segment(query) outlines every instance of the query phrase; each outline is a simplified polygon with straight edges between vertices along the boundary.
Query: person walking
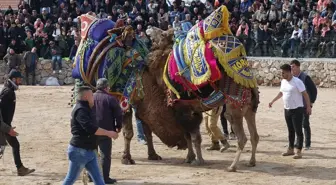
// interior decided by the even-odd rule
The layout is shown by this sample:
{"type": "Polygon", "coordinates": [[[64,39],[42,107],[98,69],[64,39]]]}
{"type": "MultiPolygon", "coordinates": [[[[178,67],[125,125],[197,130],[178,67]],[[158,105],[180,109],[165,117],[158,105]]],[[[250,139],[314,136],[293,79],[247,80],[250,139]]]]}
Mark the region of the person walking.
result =
{"type": "Polygon", "coordinates": [[[97,136],[106,136],[114,139],[118,139],[118,133],[113,131],[106,130],[99,127],[95,124],[95,120],[92,109],[94,105],[93,91],[89,88],[91,87],[83,86],[78,88],[77,94],[77,101],[75,106],[71,114],[71,129],[72,137],[68,148],[69,168],[68,172],[62,185],[73,185],[77,179],[79,175],[84,168],[88,171],[95,185],[105,185],[103,178],[100,173],[98,163],[97,156],[95,152],[97,148],[97,136]]]}
{"type": "Polygon", "coordinates": [[[288,132],[289,146],[287,151],[281,155],[286,156],[290,156],[294,155],[293,159],[298,159],[302,158],[303,137],[302,128],[302,123],[304,111],[309,115],[311,114],[311,107],[308,92],[307,94],[305,86],[301,80],[293,76],[291,72],[291,67],[288,63],[281,66],[283,80],[281,82],[280,92],[278,94],[269,104],[269,108],[271,108],[274,102],[283,97],[285,119],[287,124],[288,132]],[[294,154],[294,150],[295,134],[297,138],[297,145],[295,146],[297,150],[294,154]],[[302,95],[307,106],[305,111],[303,101],[303,100],[302,95]]]}
{"type": "Polygon", "coordinates": [[[23,60],[25,64],[26,74],[26,85],[30,85],[29,80],[29,76],[31,73],[32,77],[32,81],[31,85],[35,85],[35,74],[36,66],[38,62],[39,59],[37,54],[36,51],[37,51],[36,47],[33,47],[31,50],[31,51],[26,52],[23,58],[23,60]]]}
{"type": "MultiPolygon", "coordinates": [[[[96,87],[98,91],[94,93],[94,111],[96,119],[98,126],[104,129],[109,131],[120,132],[122,128],[122,110],[120,106],[119,102],[116,98],[106,92],[108,92],[108,82],[106,78],[97,79],[97,83],[96,87]]],[[[105,184],[113,184],[117,182],[116,179],[110,178],[111,158],[112,142],[111,138],[104,136],[98,136],[98,143],[100,151],[102,168],[104,180],[105,184]]]]}
{"type": "MultiPolygon", "coordinates": [[[[310,76],[300,70],[300,62],[297,60],[292,60],[291,63],[292,74],[296,77],[300,79],[304,84],[306,88],[306,90],[309,96],[311,104],[311,108],[312,108],[314,103],[315,103],[317,96],[317,90],[316,86],[312,80],[310,76]]],[[[309,150],[311,146],[311,136],[310,119],[309,121],[310,115],[307,114],[307,112],[304,112],[303,119],[303,123],[305,142],[305,150],[309,150]]],[[[306,108],[307,106],[304,100],[304,107],[306,108]]]]}
{"type": "MultiPolygon", "coordinates": [[[[2,127],[4,124],[9,125],[7,126],[12,127],[12,122],[14,115],[16,107],[16,96],[15,92],[18,88],[21,83],[22,79],[22,76],[20,72],[16,70],[12,70],[9,74],[8,77],[7,81],[6,81],[2,90],[0,93],[0,112],[2,116],[1,123],[2,127]]],[[[12,151],[14,160],[17,170],[17,175],[20,176],[24,176],[34,172],[35,170],[36,169],[31,169],[24,167],[21,160],[20,153],[20,144],[15,134],[11,133],[8,133],[8,129],[4,128],[5,133],[6,132],[5,136],[6,140],[11,147],[12,147],[12,151]]]]}
{"type": "Polygon", "coordinates": [[[219,117],[221,113],[223,108],[222,107],[218,107],[218,108],[213,109],[205,113],[204,119],[205,123],[206,129],[208,133],[211,138],[212,145],[209,147],[205,149],[210,150],[220,150],[220,152],[223,152],[229,148],[230,146],[227,140],[224,136],[222,132],[220,130],[217,125],[219,117]],[[220,147],[220,142],[223,145],[224,146],[220,147]]]}

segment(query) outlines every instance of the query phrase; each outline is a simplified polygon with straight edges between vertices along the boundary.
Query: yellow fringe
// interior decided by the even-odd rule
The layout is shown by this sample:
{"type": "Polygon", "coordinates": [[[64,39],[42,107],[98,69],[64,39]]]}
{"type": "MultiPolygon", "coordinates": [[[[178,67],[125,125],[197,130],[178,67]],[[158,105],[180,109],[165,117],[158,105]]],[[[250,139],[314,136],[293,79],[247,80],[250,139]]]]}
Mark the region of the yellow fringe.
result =
{"type": "Polygon", "coordinates": [[[163,73],[163,79],[167,87],[176,95],[178,99],[180,99],[180,95],[178,91],[174,88],[172,84],[171,85],[168,79],[167,73],[168,65],[171,55],[171,53],[170,53],[166,61],[166,62],[163,73]]]}
{"type": "Polygon", "coordinates": [[[214,48],[214,52],[215,56],[219,61],[222,66],[229,77],[230,77],[235,80],[233,81],[244,86],[248,88],[253,88],[257,86],[257,83],[255,78],[253,76],[253,79],[247,79],[242,77],[234,71],[228,63],[229,60],[238,57],[240,52],[241,53],[245,52],[245,50],[242,45],[237,48],[233,49],[230,53],[230,57],[220,49],[213,43],[211,43],[214,48]]]}
{"type": "Polygon", "coordinates": [[[217,37],[219,37],[223,35],[227,35],[232,34],[232,33],[229,27],[229,12],[225,5],[220,6],[222,14],[221,26],[209,32],[205,32],[204,35],[205,40],[207,41],[217,37]]]}

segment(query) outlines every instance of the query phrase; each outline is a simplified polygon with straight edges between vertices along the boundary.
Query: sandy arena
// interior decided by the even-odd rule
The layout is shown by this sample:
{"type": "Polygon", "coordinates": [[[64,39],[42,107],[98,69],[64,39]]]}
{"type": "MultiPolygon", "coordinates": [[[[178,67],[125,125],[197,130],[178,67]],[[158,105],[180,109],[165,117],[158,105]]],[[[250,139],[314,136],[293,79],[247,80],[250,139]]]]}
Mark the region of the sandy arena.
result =
{"type": "MultiPolygon", "coordinates": [[[[202,124],[203,145],[203,154],[207,164],[205,166],[195,167],[183,163],[187,151],[180,151],[166,147],[155,137],[154,144],[159,155],[163,157],[163,161],[147,161],[147,147],[138,143],[134,136],[131,150],[133,157],[137,164],[133,166],[121,165],[120,160],[123,149],[123,135],[113,144],[112,168],[111,175],[118,180],[120,185],[221,185],[245,184],[252,185],[256,184],[275,185],[323,184],[327,185],[336,184],[336,105],[336,89],[318,89],[318,97],[313,109],[313,114],[311,118],[312,136],[312,149],[304,152],[304,160],[295,160],[290,157],[282,157],[281,153],[286,150],[287,140],[287,129],[284,121],[282,99],[275,103],[272,109],[268,109],[268,104],[278,92],[278,88],[271,88],[261,87],[261,103],[259,107],[257,118],[257,126],[260,137],[257,155],[257,167],[251,168],[245,166],[250,157],[250,143],[248,142],[239,164],[237,173],[230,173],[225,170],[231,163],[234,157],[235,147],[224,153],[214,152],[208,152],[204,148],[210,144],[209,139],[202,124]]],[[[17,93],[17,107],[13,125],[17,127],[21,149],[21,154],[24,165],[31,168],[36,168],[36,172],[30,176],[24,177],[16,177],[16,171],[12,156],[10,146],[6,149],[4,161],[0,160],[0,185],[52,185],[61,184],[68,170],[68,164],[66,152],[70,136],[70,115],[71,109],[68,105],[71,87],[23,87],[17,93]]],[[[82,184],[81,177],[76,184],[82,184]]],[[[229,141],[235,145],[235,141],[229,141]]]]}

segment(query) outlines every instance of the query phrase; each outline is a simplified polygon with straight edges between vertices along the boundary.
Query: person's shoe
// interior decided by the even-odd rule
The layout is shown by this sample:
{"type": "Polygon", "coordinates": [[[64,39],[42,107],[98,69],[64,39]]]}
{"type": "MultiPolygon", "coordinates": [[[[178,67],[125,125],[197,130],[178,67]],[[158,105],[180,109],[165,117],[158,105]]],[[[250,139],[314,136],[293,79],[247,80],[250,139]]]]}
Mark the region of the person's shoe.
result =
{"type": "Polygon", "coordinates": [[[223,152],[226,151],[229,147],[230,149],[230,145],[227,140],[222,140],[221,142],[223,146],[220,148],[220,152],[223,152]]]}
{"type": "Polygon", "coordinates": [[[59,70],[59,73],[62,73],[62,70],[59,70]]]}
{"type": "Polygon", "coordinates": [[[287,151],[288,152],[282,153],[282,156],[290,156],[295,155],[293,148],[288,148],[287,151]]]}
{"type": "Polygon", "coordinates": [[[297,149],[297,151],[295,155],[294,154],[293,159],[301,159],[302,157],[301,149],[297,149]]]}
{"type": "Polygon", "coordinates": [[[310,150],[310,146],[307,146],[303,149],[306,150],[310,150]]]}
{"type": "Polygon", "coordinates": [[[220,147],[219,142],[212,142],[212,145],[211,146],[206,148],[206,150],[220,150],[220,147]]]}
{"type": "Polygon", "coordinates": [[[147,145],[147,142],[145,140],[141,139],[142,140],[138,140],[139,143],[145,145],[147,145]]]}
{"type": "Polygon", "coordinates": [[[17,170],[18,177],[19,176],[25,176],[34,172],[35,172],[35,169],[29,169],[23,166],[21,167],[17,170]]]}
{"type": "Polygon", "coordinates": [[[53,73],[54,74],[57,72],[54,70],[53,73]]]}
{"type": "Polygon", "coordinates": [[[105,184],[113,184],[117,182],[117,180],[115,179],[109,178],[104,180],[105,184]]]}

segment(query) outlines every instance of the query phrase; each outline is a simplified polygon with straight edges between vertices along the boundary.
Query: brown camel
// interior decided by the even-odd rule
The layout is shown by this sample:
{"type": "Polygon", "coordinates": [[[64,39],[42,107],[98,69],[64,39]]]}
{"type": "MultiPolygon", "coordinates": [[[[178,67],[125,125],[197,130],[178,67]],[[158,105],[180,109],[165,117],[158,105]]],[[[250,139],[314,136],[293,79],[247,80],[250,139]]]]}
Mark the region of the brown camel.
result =
{"type": "MultiPolygon", "coordinates": [[[[165,63],[173,46],[173,30],[163,31],[152,27],[147,34],[150,35],[153,45],[149,57],[148,66],[141,76],[141,82],[143,86],[143,90],[145,95],[143,99],[134,99],[134,106],[137,108],[136,117],[142,121],[145,134],[147,139],[148,149],[148,160],[160,160],[162,159],[156,152],[153,145],[152,131],[166,144],[171,147],[177,146],[181,149],[185,148],[185,144],[187,144],[188,152],[185,162],[197,165],[205,164],[202,156],[201,147],[201,141],[200,126],[202,119],[202,112],[210,110],[210,108],[204,106],[197,101],[191,101],[187,103],[180,101],[175,103],[171,106],[167,106],[169,99],[168,90],[163,80],[163,74],[165,63]],[[196,153],[194,152],[195,147],[196,153]]],[[[235,158],[228,171],[236,171],[236,166],[247,140],[243,127],[243,118],[245,118],[247,123],[250,134],[250,138],[252,146],[252,154],[248,166],[255,166],[256,162],[255,156],[259,137],[257,131],[255,118],[259,100],[258,88],[252,88],[250,95],[247,101],[244,105],[237,107],[229,103],[225,106],[227,106],[226,116],[232,125],[233,129],[237,136],[238,142],[238,146],[235,158]]],[[[122,164],[134,164],[130,154],[130,142],[133,135],[131,112],[124,116],[124,127],[123,132],[125,140],[125,146],[122,164]]],[[[225,82],[222,78],[216,84],[221,91],[225,82]]],[[[221,71],[225,76],[225,71],[220,65],[221,71]]]]}

